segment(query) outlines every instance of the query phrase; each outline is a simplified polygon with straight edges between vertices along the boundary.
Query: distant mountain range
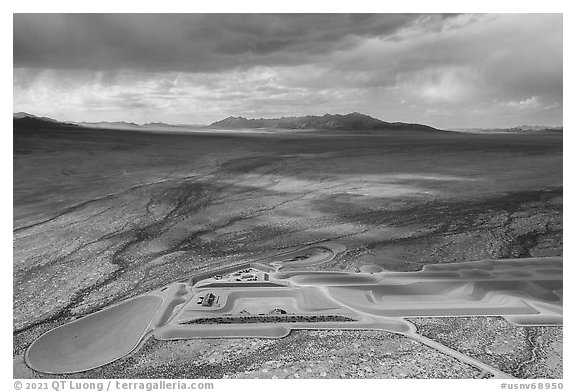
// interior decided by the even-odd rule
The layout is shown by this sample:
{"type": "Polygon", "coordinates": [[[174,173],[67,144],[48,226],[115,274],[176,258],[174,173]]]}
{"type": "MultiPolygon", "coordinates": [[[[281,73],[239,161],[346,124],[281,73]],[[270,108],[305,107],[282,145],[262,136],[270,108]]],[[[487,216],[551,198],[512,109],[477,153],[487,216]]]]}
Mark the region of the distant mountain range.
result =
{"type": "Polygon", "coordinates": [[[563,126],[544,126],[524,125],[508,128],[476,128],[454,129],[452,130],[456,131],[472,133],[516,133],[539,132],[563,132],[563,126]]]}
{"type": "Polygon", "coordinates": [[[210,124],[208,128],[223,129],[257,129],[261,128],[286,129],[307,129],[330,130],[350,130],[354,131],[367,130],[408,130],[431,131],[439,131],[436,129],[426,125],[397,122],[386,122],[358,112],[354,112],[346,115],[334,114],[326,114],[322,116],[314,116],[310,115],[298,117],[284,117],[272,119],[249,119],[242,117],[229,117],[220,121],[210,124]]]}
{"type": "Polygon", "coordinates": [[[23,127],[34,127],[34,126],[47,128],[62,127],[74,127],[123,130],[142,130],[165,129],[169,128],[176,129],[183,127],[189,128],[196,127],[204,127],[206,126],[188,125],[174,125],[163,123],[155,123],[139,124],[132,122],[66,122],[57,120],[47,117],[40,117],[24,112],[13,113],[13,118],[14,124],[23,127]]]}
{"type": "Polygon", "coordinates": [[[132,122],[108,122],[105,121],[101,122],[80,122],[74,123],[82,127],[90,128],[107,129],[134,130],[138,130],[167,129],[175,129],[185,127],[193,127],[195,126],[180,125],[176,125],[159,122],[149,123],[143,124],[139,124],[132,122]]]}
{"type": "Polygon", "coordinates": [[[209,125],[168,124],[159,122],[143,124],[139,124],[131,122],[62,122],[46,117],[38,117],[21,111],[13,116],[15,123],[22,125],[52,127],[58,124],[88,128],[129,130],[169,130],[192,129],[217,129],[228,130],[251,129],[305,129],[362,131],[392,130],[439,131],[432,127],[420,124],[413,124],[398,122],[385,122],[367,115],[356,112],[344,115],[336,114],[326,114],[322,116],[314,116],[310,115],[298,117],[286,117],[271,119],[249,119],[242,117],[230,117],[213,123],[209,125]]]}
{"type": "Polygon", "coordinates": [[[171,131],[190,129],[206,128],[206,125],[186,124],[171,124],[160,122],[155,122],[142,124],[138,124],[133,122],[77,122],[76,124],[82,127],[90,128],[107,129],[130,130],[173,130],[171,131]]]}
{"type": "Polygon", "coordinates": [[[511,128],[506,129],[508,130],[525,131],[563,131],[563,126],[538,126],[522,125],[520,126],[515,127],[511,128]]]}
{"type": "Polygon", "coordinates": [[[17,112],[19,113],[14,113],[13,118],[14,120],[31,119],[38,120],[55,123],[61,123],[61,121],[55,120],[53,118],[47,117],[42,117],[36,116],[32,114],[24,112],[17,112]]]}
{"type": "MultiPolygon", "coordinates": [[[[386,122],[370,116],[356,112],[344,115],[336,114],[327,114],[320,116],[311,115],[296,117],[285,117],[269,119],[249,119],[242,117],[229,117],[208,125],[170,124],[159,122],[140,124],[129,122],[68,122],[60,121],[47,117],[41,117],[23,112],[13,113],[14,124],[21,127],[34,128],[77,127],[88,128],[130,130],[147,130],[172,131],[196,129],[236,130],[245,129],[304,129],[358,131],[374,131],[387,130],[410,131],[434,131],[439,132],[440,130],[426,125],[397,122],[386,122]]],[[[494,128],[488,129],[480,128],[454,129],[454,131],[477,133],[510,133],[551,131],[556,132],[562,132],[564,127],[538,126],[523,125],[518,127],[508,128],[494,128]]]]}
{"type": "Polygon", "coordinates": [[[75,127],[78,127],[74,124],[69,122],[64,122],[60,121],[47,117],[41,117],[37,116],[24,112],[13,113],[13,124],[21,127],[32,128],[38,127],[47,128],[75,127]]]}
{"type": "Polygon", "coordinates": [[[13,113],[13,119],[18,119],[29,118],[38,119],[51,122],[57,122],[59,121],[46,117],[40,117],[24,112],[16,112],[18,113],[13,113]]]}
{"type": "Polygon", "coordinates": [[[141,128],[141,125],[131,122],[107,122],[104,121],[100,122],[79,122],[75,124],[82,127],[90,128],[107,129],[137,129],[141,128]]]}

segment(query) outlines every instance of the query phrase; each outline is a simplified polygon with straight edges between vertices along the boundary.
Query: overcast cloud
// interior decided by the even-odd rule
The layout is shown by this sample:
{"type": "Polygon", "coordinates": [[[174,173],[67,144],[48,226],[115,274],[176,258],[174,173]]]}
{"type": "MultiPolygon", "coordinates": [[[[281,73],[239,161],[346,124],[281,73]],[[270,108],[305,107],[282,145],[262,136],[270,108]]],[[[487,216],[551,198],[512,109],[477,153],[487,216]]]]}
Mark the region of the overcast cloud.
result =
{"type": "Polygon", "coordinates": [[[14,110],[73,121],[117,121],[189,123],[207,123],[232,115],[251,117],[273,117],[291,115],[361,112],[389,121],[419,122],[440,127],[500,127],[527,124],[562,125],[562,16],[558,14],[454,15],[379,14],[249,15],[174,15],[134,14],[100,15],[16,14],[14,18],[14,110]]]}

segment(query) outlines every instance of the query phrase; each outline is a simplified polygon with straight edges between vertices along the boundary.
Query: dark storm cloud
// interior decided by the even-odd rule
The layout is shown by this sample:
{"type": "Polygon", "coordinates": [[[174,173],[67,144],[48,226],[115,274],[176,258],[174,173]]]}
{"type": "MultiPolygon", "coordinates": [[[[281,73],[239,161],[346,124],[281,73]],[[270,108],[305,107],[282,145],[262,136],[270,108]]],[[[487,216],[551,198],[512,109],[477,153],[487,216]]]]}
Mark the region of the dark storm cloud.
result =
{"type": "Polygon", "coordinates": [[[122,14],[108,15],[16,14],[14,18],[14,111],[26,111],[45,116],[80,121],[121,120],[143,122],[209,123],[230,115],[253,117],[274,117],[286,115],[362,112],[390,121],[420,122],[440,127],[511,126],[528,123],[561,124],[563,100],[562,14],[405,15],[401,14],[208,14],[122,14]]]}
{"type": "Polygon", "coordinates": [[[16,67],[104,70],[130,68],[157,71],[215,72],[240,66],[305,64],[315,61],[323,54],[352,47],[363,38],[389,36],[419,20],[444,16],[421,16],[413,14],[389,14],[385,15],[363,14],[296,14],[292,15],[232,14],[197,14],[193,15],[169,14],[101,14],[93,15],[71,14],[15,14],[14,19],[14,63],[16,67]]]}

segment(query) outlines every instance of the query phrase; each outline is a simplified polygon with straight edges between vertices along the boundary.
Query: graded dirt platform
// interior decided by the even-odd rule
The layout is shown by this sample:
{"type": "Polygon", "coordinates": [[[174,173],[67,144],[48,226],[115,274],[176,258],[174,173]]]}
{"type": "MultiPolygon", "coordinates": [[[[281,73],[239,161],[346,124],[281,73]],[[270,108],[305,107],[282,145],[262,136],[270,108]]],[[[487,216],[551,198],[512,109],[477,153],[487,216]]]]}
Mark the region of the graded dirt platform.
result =
{"type": "MultiPolygon", "coordinates": [[[[465,316],[502,316],[510,322],[520,325],[562,325],[562,258],[558,257],[505,260],[485,260],[476,262],[427,266],[416,272],[378,272],[356,273],[310,270],[330,261],[341,247],[333,243],[323,246],[312,246],[277,256],[201,273],[57,328],[43,335],[28,348],[26,363],[35,370],[46,373],[74,373],[103,365],[131,353],[149,330],[158,340],[173,340],[199,338],[281,338],[298,329],[382,330],[407,336],[431,346],[435,344],[418,335],[413,324],[405,319],[410,317],[465,316]]],[[[486,369],[497,377],[507,377],[496,369],[486,369]]],[[[438,349],[457,355],[443,346],[438,349]]],[[[468,360],[474,366],[480,366],[478,361],[468,360]]]]}

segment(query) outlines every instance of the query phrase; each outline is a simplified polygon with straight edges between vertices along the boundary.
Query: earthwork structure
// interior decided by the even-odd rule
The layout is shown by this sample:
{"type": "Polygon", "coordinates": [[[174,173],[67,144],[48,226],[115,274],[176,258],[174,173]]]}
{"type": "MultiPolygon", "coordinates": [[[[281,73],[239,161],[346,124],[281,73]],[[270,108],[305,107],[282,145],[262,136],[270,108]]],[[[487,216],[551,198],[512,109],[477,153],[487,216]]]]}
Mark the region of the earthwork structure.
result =
{"type": "Polygon", "coordinates": [[[127,300],[47,332],[31,344],[26,353],[26,362],[32,369],[49,374],[74,373],[96,368],[130,354],[144,340],[151,337],[162,340],[247,337],[282,338],[295,329],[364,329],[383,330],[405,335],[478,367],[496,377],[509,377],[509,375],[421,336],[408,318],[417,317],[501,316],[515,325],[562,325],[562,257],[491,260],[461,263],[428,265],[416,272],[392,272],[375,265],[363,265],[358,272],[323,271],[320,267],[344,248],[335,242],[315,246],[310,246],[255,261],[239,263],[225,268],[201,272],[151,292],[127,300]]]}

